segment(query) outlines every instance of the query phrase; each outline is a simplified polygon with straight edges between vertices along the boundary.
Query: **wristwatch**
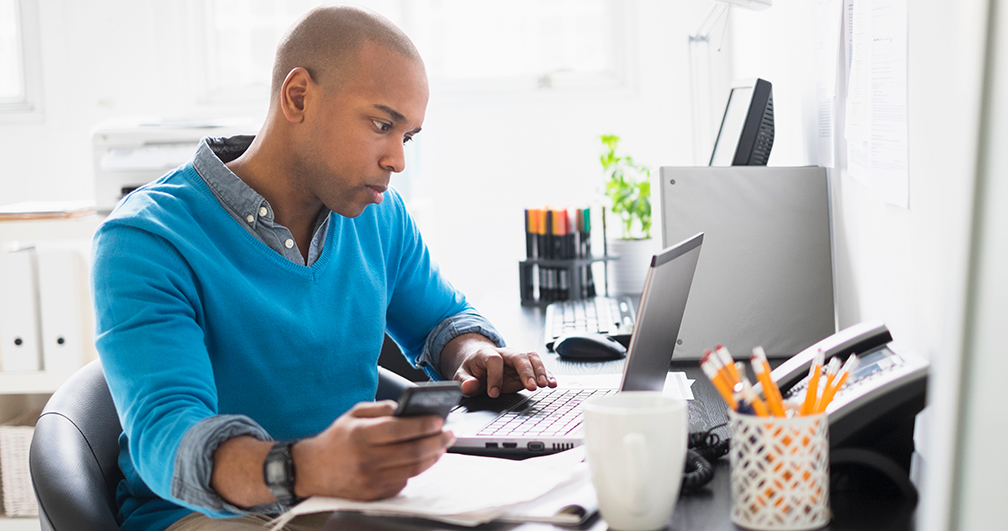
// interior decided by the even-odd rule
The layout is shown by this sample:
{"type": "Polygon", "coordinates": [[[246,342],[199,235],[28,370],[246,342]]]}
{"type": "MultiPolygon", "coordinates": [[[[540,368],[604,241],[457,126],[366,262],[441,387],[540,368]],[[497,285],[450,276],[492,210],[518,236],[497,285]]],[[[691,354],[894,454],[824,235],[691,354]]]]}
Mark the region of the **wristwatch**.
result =
{"type": "Polygon", "coordinates": [[[287,506],[292,505],[301,500],[294,494],[295,470],[291,452],[291,448],[295,441],[287,441],[285,442],[276,442],[266,457],[263,464],[263,477],[266,486],[279,502],[287,506]]]}

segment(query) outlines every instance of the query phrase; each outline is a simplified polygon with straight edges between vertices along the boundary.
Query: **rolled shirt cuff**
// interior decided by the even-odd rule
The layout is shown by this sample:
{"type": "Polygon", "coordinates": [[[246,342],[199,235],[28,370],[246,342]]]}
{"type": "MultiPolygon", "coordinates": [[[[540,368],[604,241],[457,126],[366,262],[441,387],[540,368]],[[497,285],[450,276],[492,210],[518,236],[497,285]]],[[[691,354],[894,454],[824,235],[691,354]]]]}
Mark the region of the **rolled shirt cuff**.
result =
{"type": "Polygon", "coordinates": [[[488,320],[474,310],[466,310],[441,321],[428,335],[424,349],[416,362],[416,366],[421,369],[433,380],[445,380],[444,376],[440,374],[440,358],[442,350],[450,341],[463,334],[474,333],[481,334],[493,343],[499,348],[507,346],[499,333],[488,320]]]}
{"type": "Polygon", "coordinates": [[[172,487],[172,497],[211,517],[228,517],[249,514],[280,514],[288,508],[278,502],[247,508],[240,508],[225,501],[210,485],[213,466],[213,455],[220,444],[232,438],[240,436],[250,436],[262,441],[271,441],[272,437],[257,423],[249,417],[242,415],[218,415],[202,420],[188,430],[182,440],[176,454],[172,487]]]}

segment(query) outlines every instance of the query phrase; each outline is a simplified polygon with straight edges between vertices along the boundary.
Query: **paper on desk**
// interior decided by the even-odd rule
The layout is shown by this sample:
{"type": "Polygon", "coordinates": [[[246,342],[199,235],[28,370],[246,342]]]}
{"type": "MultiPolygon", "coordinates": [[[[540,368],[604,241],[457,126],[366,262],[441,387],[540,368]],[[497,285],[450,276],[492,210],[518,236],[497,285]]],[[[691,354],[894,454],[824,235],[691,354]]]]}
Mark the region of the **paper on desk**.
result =
{"type": "MultiPolygon", "coordinates": [[[[569,375],[555,375],[560,387],[610,388],[619,388],[621,382],[622,374],[609,374],[569,375]]],[[[693,381],[686,378],[685,372],[669,372],[666,376],[664,395],[669,397],[690,400],[694,399],[691,388],[693,381]]]]}
{"type": "Polygon", "coordinates": [[[463,526],[474,526],[494,520],[516,505],[533,500],[577,478],[584,466],[584,450],[579,447],[560,453],[518,461],[506,459],[455,454],[446,454],[431,468],[410,480],[405,488],[396,496],[385,500],[366,502],[315,496],[302,502],[279,517],[274,523],[273,531],[277,530],[296,516],[320,512],[353,511],[374,515],[420,517],[463,526]]]}

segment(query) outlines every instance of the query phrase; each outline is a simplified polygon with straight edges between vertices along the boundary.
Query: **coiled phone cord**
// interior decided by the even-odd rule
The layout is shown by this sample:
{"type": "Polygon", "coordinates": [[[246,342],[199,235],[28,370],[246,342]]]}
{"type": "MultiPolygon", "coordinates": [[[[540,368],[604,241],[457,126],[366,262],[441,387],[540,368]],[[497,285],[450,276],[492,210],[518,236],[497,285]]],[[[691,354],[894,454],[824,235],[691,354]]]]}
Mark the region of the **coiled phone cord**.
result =
{"type": "Polygon", "coordinates": [[[714,476],[714,470],[710,462],[727,454],[729,450],[730,440],[720,436],[713,431],[726,425],[722,424],[703,432],[689,433],[688,446],[682,488],[684,490],[690,490],[698,488],[710,482],[714,476]]]}

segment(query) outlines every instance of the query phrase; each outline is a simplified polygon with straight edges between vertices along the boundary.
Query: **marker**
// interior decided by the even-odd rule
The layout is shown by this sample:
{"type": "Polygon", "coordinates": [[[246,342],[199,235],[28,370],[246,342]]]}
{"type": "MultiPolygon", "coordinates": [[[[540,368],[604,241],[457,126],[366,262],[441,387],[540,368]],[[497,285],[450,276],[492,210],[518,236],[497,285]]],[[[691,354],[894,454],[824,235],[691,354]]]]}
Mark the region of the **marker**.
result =
{"type": "Polygon", "coordinates": [[[820,376],[824,359],[824,354],[821,349],[816,353],[809,370],[809,376],[805,399],[800,411],[801,415],[806,415],[813,414],[817,396],[820,376]]]}
{"type": "Polygon", "coordinates": [[[859,359],[856,354],[851,354],[839,372],[832,387],[826,389],[819,412],[824,412],[829,404],[833,399],[835,395],[842,387],[851,373],[856,369],[859,363],[859,359]]]}
{"type": "Polygon", "coordinates": [[[764,349],[760,346],[753,348],[753,353],[751,357],[751,364],[754,372],[758,380],[762,386],[764,396],[774,416],[779,417],[786,417],[786,412],[783,405],[783,399],[778,387],[772,379],[770,375],[770,367],[764,349]]]}

